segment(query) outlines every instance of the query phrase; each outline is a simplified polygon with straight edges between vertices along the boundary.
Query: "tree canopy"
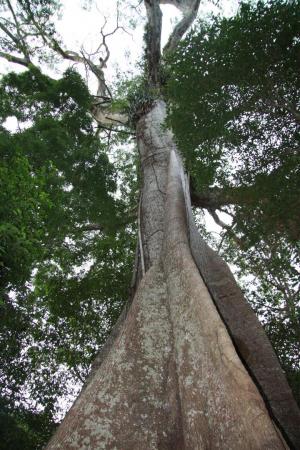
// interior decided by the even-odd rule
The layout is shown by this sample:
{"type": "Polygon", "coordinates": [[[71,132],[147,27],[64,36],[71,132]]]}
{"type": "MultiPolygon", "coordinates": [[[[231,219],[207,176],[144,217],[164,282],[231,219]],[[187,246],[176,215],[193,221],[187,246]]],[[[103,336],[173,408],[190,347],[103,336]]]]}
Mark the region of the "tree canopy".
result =
{"type": "MultiPolygon", "coordinates": [[[[65,50],[55,31],[53,17],[59,5],[51,1],[17,1],[13,10],[11,2],[2,0],[0,6],[6,14],[13,12],[12,19],[1,20],[0,56],[27,69],[19,73],[11,72],[0,79],[0,133],[0,318],[1,322],[0,345],[3,362],[0,375],[1,397],[1,420],[11,432],[3,436],[4,448],[40,448],[52,431],[59,406],[58,399],[72,393],[72,386],[84,382],[97,351],[104,343],[128,296],[135,249],[138,188],[140,181],[137,155],[132,148],[130,126],[116,132],[97,128],[92,116],[95,100],[85,81],[73,67],[66,70],[59,80],[42,73],[36,62],[43,65],[51,60],[51,52],[72,62],[88,62],[65,50]],[[13,130],[7,125],[13,116],[18,126],[13,130]]],[[[300,385],[299,346],[300,339],[299,316],[299,158],[300,24],[299,1],[277,1],[242,4],[233,18],[213,17],[203,20],[186,36],[176,52],[167,51],[161,69],[169,111],[168,121],[171,125],[191,177],[192,197],[195,208],[206,209],[222,229],[220,238],[211,240],[225,258],[237,267],[248,298],[260,317],[296,392],[300,385]]],[[[113,89],[120,97],[115,104],[130,112],[133,125],[135,115],[151,101],[151,91],[144,92],[143,74],[138,79],[128,80],[113,89]]],[[[199,225],[205,234],[204,224],[200,216],[199,225]]]]}

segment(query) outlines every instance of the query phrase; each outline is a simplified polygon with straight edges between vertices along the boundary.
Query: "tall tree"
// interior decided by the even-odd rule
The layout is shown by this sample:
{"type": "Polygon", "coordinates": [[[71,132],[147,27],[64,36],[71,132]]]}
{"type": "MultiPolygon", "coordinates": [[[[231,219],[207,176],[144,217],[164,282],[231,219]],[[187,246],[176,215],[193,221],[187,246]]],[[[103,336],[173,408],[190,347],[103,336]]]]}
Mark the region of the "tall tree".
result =
{"type": "MultiPolygon", "coordinates": [[[[141,183],[138,213],[138,247],[131,301],[124,311],[110,339],[98,357],[84,389],[49,444],[48,448],[257,448],[276,448],[299,447],[299,412],[271,346],[254,314],[244,299],[227,266],[204,242],[199,235],[192,215],[188,180],[172,132],[165,127],[166,105],[163,93],[164,77],[164,55],[175,51],[181,39],[196,17],[200,0],[145,0],[148,22],[146,28],[146,69],[141,85],[142,94],[131,117],[135,127],[141,176],[141,183]],[[183,18],[175,27],[163,52],[160,44],[162,17],[160,5],[166,3],[175,5],[182,12],[183,18]]],[[[102,45],[105,55],[97,66],[89,57],[65,50],[57,38],[47,19],[51,11],[51,3],[18,1],[16,11],[9,1],[3,2],[12,13],[12,21],[1,26],[5,34],[3,57],[26,67],[36,70],[28,43],[32,36],[36,36],[65,59],[86,64],[98,78],[99,85],[97,95],[90,108],[94,118],[101,127],[111,127],[129,120],[123,111],[118,111],[104,77],[104,69],[109,57],[106,36],[102,31],[102,45]]],[[[68,115],[58,122],[65,131],[73,124],[72,119],[68,115]]],[[[91,226],[92,211],[88,211],[86,226],[91,226]]],[[[76,135],[76,143],[85,137],[76,135]]],[[[73,187],[72,171],[69,182],[73,187]]],[[[69,174],[65,166],[63,173],[69,174]]]]}

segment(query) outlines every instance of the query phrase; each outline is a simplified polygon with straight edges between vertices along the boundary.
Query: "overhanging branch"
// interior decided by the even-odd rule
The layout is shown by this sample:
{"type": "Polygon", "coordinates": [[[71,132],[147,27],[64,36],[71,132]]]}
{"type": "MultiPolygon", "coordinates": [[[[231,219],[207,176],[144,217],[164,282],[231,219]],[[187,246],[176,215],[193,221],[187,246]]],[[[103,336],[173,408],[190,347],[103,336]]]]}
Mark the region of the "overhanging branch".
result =
{"type": "MultiPolygon", "coordinates": [[[[254,185],[250,186],[234,186],[222,188],[209,188],[204,190],[200,192],[196,192],[195,190],[191,189],[191,197],[192,205],[196,207],[205,208],[219,209],[223,206],[232,205],[253,205],[257,204],[259,200],[262,200],[261,194],[259,198],[255,192],[258,188],[254,185]]],[[[269,199],[265,198],[265,203],[269,199]]]]}

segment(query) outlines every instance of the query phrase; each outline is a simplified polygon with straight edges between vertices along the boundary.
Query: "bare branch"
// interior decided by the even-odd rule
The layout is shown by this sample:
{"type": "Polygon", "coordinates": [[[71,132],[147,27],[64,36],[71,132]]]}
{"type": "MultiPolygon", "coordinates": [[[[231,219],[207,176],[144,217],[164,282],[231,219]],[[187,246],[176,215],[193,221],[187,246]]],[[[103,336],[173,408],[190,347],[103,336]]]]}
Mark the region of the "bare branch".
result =
{"type": "Polygon", "coordinates": [[[223,228],[228,229],[226,230],[231,229],[231,226],[228,225],[221,220],[217,214],[215,209],[208,208],[208,211],[213,218],[216,224],[223,228]]]}
{"type": "Polygon", "coordinates": [[[10,0],[6,0],[6,2],[11,13],[13,18],[18,38],[21,44],[21,48],[22,52],[27,59],[29,60],[29,52],[27,46],[27,45],[24,34],[22,31],[21,26],[19,22],[12,6],[10,0]]]}
{"type": "Polygon", "coordinates": [[[107,66],[107,62],[110,56],[110,51],[106,39],[114,34],[121,29],[126,32],[126,31],[123,27],[119,25],[119,9],[117,8],[116,26],[113,30],[107,33],[104,31],[107,24],[107,20],[104,16],[104,22],[101,28],[100,33],[102,37],[102,40],[96,51],[92,53],[87,53],[82,47],[82,59],[86,68],[89,68],[97,78],[98,82],[97,96],[94,96],[95,101],[93,102],[92,113],[94,118],[99,124],[101,126],[109,130],[109,132],[114,131],[111,126],[114,125],[122,125],[126,124],[128,120],[127,116],[121,112],[115,112],[111,111],[111,104],[113,97],[111,92],[106,82],[105,77],[104,70],[107,66]],[[92,60],[92,57],[100,53],[103,48],[106,53],[99,58],[99,64],[95,64],[92,60]]]}
{"type": "Polygon", "coordinates": [[[177,46],[179,42],[190,27],[196,18],[200,3],[200,0],[184,0],[180,2],[175,0],[176,1],[168,0],[161,0],[161,3],[166,3],[173,4],[183,12],[183,17],[181,21],[175,26],[171,35],[164,49],[164,53],[171,52],[169,51],[174,51],[177,46]]]}
{"type": "Polygon", "coordinates": [[[98,90],[91,111],[96,121],[100,124],[110,126],[119,124],[124,125],[127,121],[127,116],[121,113],[110,111],[112,99],[112,94],[105,80],[104,69],[110,56],[110,52],[107,43],[107,38],[115,33],[120,29],[126,31],[119,23],[119,9],[117,9],[116,27],[111,31],[106,34],[105,29],[107,22],[106,17],[100,32],[102,37],[102,41],[97,50],[98,53],[104,50],[103,58],[100,58],[99,64],[94,63],[91,55],[89,55],[82,49],[81,54],[76,52],[64,49],[62,45],[45,23],[35,16],[30,3],[26,1],[22,6],[24,15],[20,20],[14,9],[10,0],[6,0],[7,6],[11,16],[11,21],[3,20],[0,24],[0,28],[5,34],[8,40],[20,55],[16,56],[4,51],[0,52],[0,56],[6,59],[7,61],[16,63],[29,68],[31,64],[30,57],[26,41],[27,31],[29,30],[30,34],[35,34],[40,37],[44,45],[51,49],[65,59],[77,63],[82,63],[97,77],[98,83],[98,90]],[[27,30],[28,25],[31,27],[27,30]],[[23,25],[25,30],[23,31],[23,25]]]}
{"type": "Polygon", "coordinates": [[[74,365],[71,369],[71,370],[81,383],[84,383],[85,381],[84,377],[83,379],[79,372],[75,366],[74,365]]]}
{"type": "Polygon", "coordinates": [[[90,57],[99,54],[102,48],[103,46],[106,54],[104,58],[101,58],[102,66],[101,68],[105,68],[108,60],[110,56],[110,51],[106,41],[106,38],[113,35],[119,30],[121,30],[126,33],[132,36],[123,26],[119,25],[119,7],[117,6],[116,22],[116,26],[115,27],[111,32],[105,33],[104,31],[107,24],[107,19],[104,15],[104,23],[101,28],[100,31],[101,37],[102,35],[102,40],[100,44],[95,52],[89,54],[90,57]]]}
{"type": "Polygon", "coordinates": [[[137,5],[130,5],[130,8],[135,10],[138,11],[138,9],[142,3],[143,1],[144,0],[139,0],[137,5]]]}
{"type": "Polygon", "coordinates": [[[23,8],[25,8],[31,23],[36,29],[39,35],[42,39],[45,45],[46,45],[57,53],[61,55],[65,59],[70,60],[74,62],[83,62],[82,58],[77,52],[65,50],[63,49],[57,39],[56,40],[53,36],[46,32],[45,28],[36,20],[34,14],[31,9],[30,2],[26,2],[23,8]]]}
{"type": "Polygon", "coordinates": [[[6,26],[1,23],[0,24],[0,29],[2,29],[7,36],[19,47],[19,41],[9,30],[6,26]]]}
{"type": "Polygon", "coordinates": [[[103,126],[110,127],[113,125],[126,125],[128,121],[128,118],[126,114],[122,114],[121,112],[112,112],[107,108],[100,108],[96,106],[94,107],[93,107],[91,112],[92,112],[94,118],[99,125],[103,126]]]}

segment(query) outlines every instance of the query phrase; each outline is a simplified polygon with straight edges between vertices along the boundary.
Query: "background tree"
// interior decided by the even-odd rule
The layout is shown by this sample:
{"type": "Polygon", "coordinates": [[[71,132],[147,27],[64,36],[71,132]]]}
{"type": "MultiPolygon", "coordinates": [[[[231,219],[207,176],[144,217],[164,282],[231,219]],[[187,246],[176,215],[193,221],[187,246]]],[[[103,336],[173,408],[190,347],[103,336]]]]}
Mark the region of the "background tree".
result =
{"type": "MultiPolygon", "coordinates": [[[[11,145],[27,170],[23,175],[26,188],[39,182],[38,196],[32,188],[31,210],[25,205],[24,221],[14,233],[20,232],[21,259],[30,254],[24,265],[25,275],[18,274],[18,257],[10,263],[11,243],[4,252],[3,272],[7,278],[3,287],[18,292],[14,298],[6,298],[7,308],[15,317],[22,312],[28,323],[37,322],[33,333],[25,325],[23,336],[16,332],[17,348],[11,359],[16,367],[21,356],[33,375],[31,393],[39,383],[38,393],[35,397],[38,403],[51,405],[50,412],[54,410],[53,399],[68,389],[66,371],[57,371],[58,364],[69,367],[83,381],[97,347],[103,343],[112,324],[116,319],[128,290],[130,266],[132,261],[134,227],[130,226],[133,205],[137,198],[135,177],[131,175],[137,158],[125,153],[126,167],[120,174],[118,159],[112,166],[105,154],[107,146],[98,139],[99,132],[93,130],[90,111],[101,127],[106,127],[111,141],[111,130],[124,115],[124,111],[117,111],[124,101],[114,102],[111,109],[111,99],[101,99],[90,96],[83,82],[74,70],[67,71],[62,80],[56,81],[41,74],[33,56],[39,45],[31,46],[33,36],[65,59],[85,63],[103,84],[103,73],[87,55],[64,50],[51,22],[54,2],[19,2],[14,10],[9,2],[2,2],[11,19],[4,19],[3,56],[28,68],[27,72],[18,76],[11,75],[3,79],[3,119],[16,114],[21,128],[16,134],[4,132],[5,139],[11,139],[11,145]],[[118,178],[122,180],[122,200],[112,194],[116,191],[118,178]],[[99,314],[101,312],[103,332],[99,333],[99,314]],[[55,391],[49,382],[55,373],[55,391]],[[77,271],[86,261],[90,267],[77,271]],[[38,230],[37,235],[31,233],[31,229],[38,230]],[[24,347],[28,351],[24,359],[24,347]],[[124,216],[127,224],[124,230],[124,216]]],[[[151,70],[141,77],[138,89],[130,83],[130,103],[126,102],[132,125],[144,123],[141,118],[153,110],[153,103],[160,94],[162,72],[158,65],[161,56],[155,39],[159,38],[160,14],[159,2],[146,2],[149,21],[146,35],[147,63],[151,70]]],[[[157,207],[157,191],[163,191],[165,171],[160,161],[152,161],[148,168],[142,167],[144,185],[139,211],[140,256],[138,260],[137,280],[151,266],[160,244],[153,233],[162,234],[161,228],[147,220],[147,211],[157,207]],[[145,187],[146,177],[150,184],[158,184],[152,205],[145,198],[149,193],[145,187]]],[[[208,193],[220,165],[213,153],[208,155],[191,156],[194,166],[201,164],[201,179],[192,169],[193,183],[197,186],[193,198],[195,203],[208,193]]],[[[198,5],[195,1],[195,9],[185,8],[183,20],[175,29],[165,50],[173,50],[195,15],[198,5]]],[[[7,179],[12,185],[10,197],[22,205],[22,198],[8,172],[7,179]]],[[[20,394],[24,386],[24,380],[14,374],[10,378],[20,394]]],[[[228,178],[232,175],[232,153],[221,157],[222,164],[227,157],[228,178]]],[[[106,63],[109,56],[105,33],[102,28],[102,47],[106,63]]],[[[9,242],[9,217],[5,211],[3,215],[8,224],[4,229],[5,240],[9,242]]],[[[234,192],[223,174],[218,185],[234,192]]],[[[116,142],[120,146],[131,131],[123,131],[116,142]]],[[[144,130],[138,125],[140,133],[140,153],[145,141],[144,130]]],[[[226,234],[236,242],[239,235],[231,231],[226,234]]],[[[168,83],[171,100],[173,105],[172,79],[168,83]]],[[[224,197],[224,193],[215,189],[212,195],[224,197]]],[[[40,56],[41,63],[50,57],[44,52],[40,56]]],[[[209,207],[215,218],[215,205],[202,205],[209,207]]],[[[6,386],[10,386],[7,374],[3,375],[6,386]]],[[[155,131],[161,139],[159,122],[155,131]]],[[[9,326],[5,338],[12,331],[9,326]]],[[[184,153],[189,168],[189,157],[184,153]]],[[[254,177],[256,169],[248,175],[254,177]]],[[[239,197],[245,199],[245,191],[239,197]]]]}

